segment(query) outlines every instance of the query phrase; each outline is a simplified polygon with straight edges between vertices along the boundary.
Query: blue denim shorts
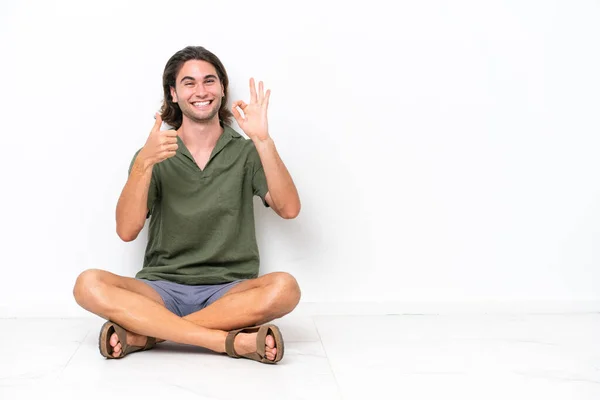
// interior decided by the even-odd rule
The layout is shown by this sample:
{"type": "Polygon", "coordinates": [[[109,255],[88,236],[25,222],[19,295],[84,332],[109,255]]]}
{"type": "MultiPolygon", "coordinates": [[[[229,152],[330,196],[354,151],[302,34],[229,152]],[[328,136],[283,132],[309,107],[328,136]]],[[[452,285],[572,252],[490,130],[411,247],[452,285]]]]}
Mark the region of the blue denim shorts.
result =
{"type": "Polygon", "coordinates": [[[145,279],[137,279],[152,287],[161,297],[167,309],[181,317],[198,311],[210,305],[219,299],[230,289],[242,281],[240,280],[224,284],[210,285],[185,285],[161,280],[157,281],[153,281],[145,279]]]}

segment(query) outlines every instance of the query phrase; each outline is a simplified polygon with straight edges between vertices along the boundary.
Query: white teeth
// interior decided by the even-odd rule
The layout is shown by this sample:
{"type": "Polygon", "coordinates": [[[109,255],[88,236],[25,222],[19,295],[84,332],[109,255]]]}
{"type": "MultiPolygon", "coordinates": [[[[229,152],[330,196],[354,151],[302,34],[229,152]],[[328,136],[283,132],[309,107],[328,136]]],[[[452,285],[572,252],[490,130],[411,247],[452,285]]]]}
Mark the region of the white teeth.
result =
{"type": "Polygon", "coordinates": [[[209,101],[206,101],[202,102],[196,102],[192,104],[195,106],[204,106],[209,104],[211,102],[209,101]]]}

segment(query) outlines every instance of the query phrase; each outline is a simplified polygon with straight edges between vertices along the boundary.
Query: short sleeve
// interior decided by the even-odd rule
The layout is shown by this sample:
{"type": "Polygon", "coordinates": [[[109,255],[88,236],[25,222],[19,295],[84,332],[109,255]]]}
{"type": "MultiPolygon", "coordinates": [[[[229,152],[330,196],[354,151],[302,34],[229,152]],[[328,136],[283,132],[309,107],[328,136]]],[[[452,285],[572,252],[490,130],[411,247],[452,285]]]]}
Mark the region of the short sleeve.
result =
{"type": "MultiPolygon", "coordinates": [[[[151,180],[148,192],[147,205],[149,211],[146,217],[147,219],[152,213],[152,211],[157,198],[158,198],[158,189],[156,171],[154,167],[153,170],[151,180]]],[[[141,149],[135,153],[129,166],[128,175],[130,174],[134,163],[141,149]]]]}
{"type": "Polygon", "coordinates": [[[252,182],[253,194],[261,198],[265,207],[270,207],[266,201],[265,197],[268,192],[268,187],[266,178],[262,164],[259,156],[254,144],[252,144],[250,156],[250,160],[252,167],[252,182]]]}

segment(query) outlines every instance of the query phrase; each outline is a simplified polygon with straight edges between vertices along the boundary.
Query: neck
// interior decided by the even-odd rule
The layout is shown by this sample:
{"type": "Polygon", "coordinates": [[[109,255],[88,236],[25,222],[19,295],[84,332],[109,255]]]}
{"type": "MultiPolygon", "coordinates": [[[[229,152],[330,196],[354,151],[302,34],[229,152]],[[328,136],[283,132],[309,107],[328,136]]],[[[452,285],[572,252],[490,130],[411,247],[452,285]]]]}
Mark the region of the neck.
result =
{"type": "Polygon", "coordinates": [[[176,131],[188,149],[193,154],[196,152],[214,148],[219,138],[223,131],[223,128],[221,127],[217,116],[209,121],[205,122],[195,122],[190,120],[184,116],[182,122],[182,126],[176,131]]]}

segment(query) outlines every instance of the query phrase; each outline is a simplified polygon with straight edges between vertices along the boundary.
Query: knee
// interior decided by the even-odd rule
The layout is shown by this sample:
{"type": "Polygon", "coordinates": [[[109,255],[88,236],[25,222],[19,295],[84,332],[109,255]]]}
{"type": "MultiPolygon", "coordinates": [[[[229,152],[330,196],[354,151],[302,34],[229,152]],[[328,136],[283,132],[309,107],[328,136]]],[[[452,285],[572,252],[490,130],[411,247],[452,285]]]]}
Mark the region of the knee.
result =
{"type": "Polygon", "coordinates": [[[271,287],[272,285],[271,298],[273,304],[271,304],[274,308],[281,309],[283,312],[288,313],[294,309],[300,301],[301,293],[297,280],[290,274],[285,272],[278,272],[273,273],[271,287]]]}
{"type": "Polygon", "coordinates": [[[73,290],[73,294],[76,301],[79,305],[87,309],[94,303],[98,293],[104,283],[103,282],[102,276],[105,271],[94,269],[90,269],[81,273],[76,280],[73,290]]]}

